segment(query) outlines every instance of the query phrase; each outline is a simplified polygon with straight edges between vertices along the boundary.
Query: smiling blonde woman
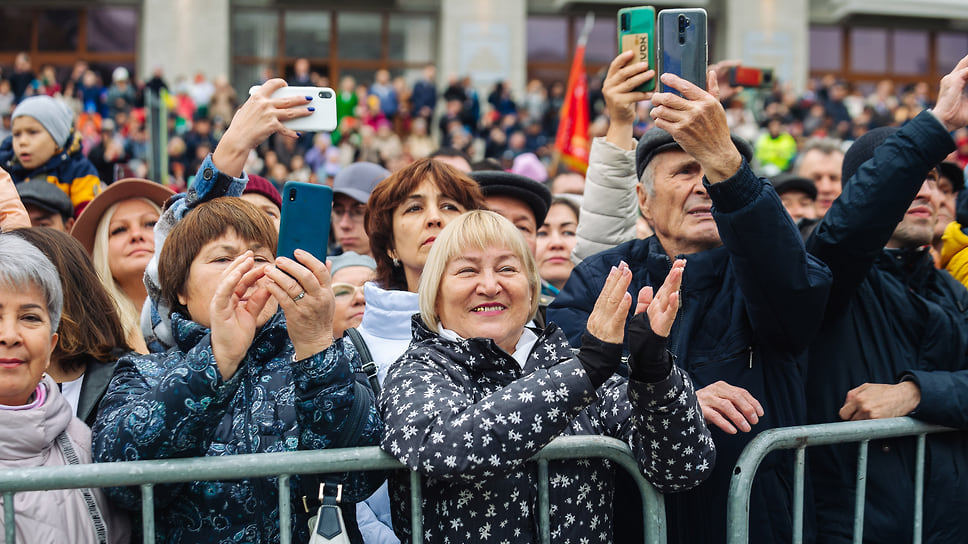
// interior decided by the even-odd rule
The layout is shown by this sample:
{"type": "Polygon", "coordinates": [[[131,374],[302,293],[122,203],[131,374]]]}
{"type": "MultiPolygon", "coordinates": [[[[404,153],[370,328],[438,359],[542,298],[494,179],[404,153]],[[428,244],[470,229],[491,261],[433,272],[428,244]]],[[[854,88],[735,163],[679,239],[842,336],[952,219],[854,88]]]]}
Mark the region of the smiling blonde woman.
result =
{"type": "MultiPolygon", "coordinates": [[[[638,294],[636,317],[629,326],[631,380],[615,374],[621,361],[626,317],[633,301],[626,292],[632,275],[625,263],[616,263],[589,319],[583,347],[575,354],[562,332],[553,323],[543,330],[526,327],[537,310],[540,281],[532,253],[517,228],[495,212],[476,210],[457,217],[440,232],[427,259],[419,288],[420,314],[413,319],[414,338],[410,348],[389,370],[379,402],[386,426],[381,448],[426,477],[422,511],[425,543],[466,541],[466,535],[490,535],[496,541],[535,542],[537,473],[524,462],[559,435],[608,435],[631,444],[642,474],[661,491],[679,491],[698,485],[709,475],[716,455],[688,376],[673,366],[664,344],[675,317],[684,261],[677,261],[665,285],[653,296],[651,289],[638,294]]],[[[611,541],[612,470],[605,461],[564,461],[553,465],[549,477],[557,484],[552,500],[551,532],[557,539],[611,541]],[[574,523],[578,519],[596,520],[589,523],[574,523]]],[[[393,475],[390,484],[393,525],[400,539],[411,539],[407,479],[393,475]]]]}

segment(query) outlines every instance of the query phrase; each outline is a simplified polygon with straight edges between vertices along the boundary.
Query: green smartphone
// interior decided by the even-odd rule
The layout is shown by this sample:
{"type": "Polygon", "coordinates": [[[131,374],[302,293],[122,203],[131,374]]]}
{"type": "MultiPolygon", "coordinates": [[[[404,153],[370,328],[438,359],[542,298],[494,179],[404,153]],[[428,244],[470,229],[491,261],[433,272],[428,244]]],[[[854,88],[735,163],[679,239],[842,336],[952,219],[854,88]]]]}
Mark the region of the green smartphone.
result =
{"type": "MultiPolygon", "coordinates": [[[[651,6],[640,6],[619,9],[617,17],[618,29],[618,45],[620,53],[630,49],[636,53],[632,62],[646,62],[649,69],[655,69],[655,9],[651,6]]],[[[654,91],[656,86],[654,78],[635,89],[640,92],[647,92],[654,91]]]]}

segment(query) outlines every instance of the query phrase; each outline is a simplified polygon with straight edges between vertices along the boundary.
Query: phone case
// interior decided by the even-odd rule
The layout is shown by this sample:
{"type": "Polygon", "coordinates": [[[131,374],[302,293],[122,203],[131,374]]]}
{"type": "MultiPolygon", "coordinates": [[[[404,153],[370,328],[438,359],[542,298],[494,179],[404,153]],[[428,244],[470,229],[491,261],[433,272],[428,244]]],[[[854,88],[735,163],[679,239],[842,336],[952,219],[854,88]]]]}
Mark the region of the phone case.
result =
{"type": "MultiPolygon", "coordinates": [[[[617,14],[618,34],[618,47],[620,52],[630,50],[637,51],[633,62],[647,62],[649,68],[655,69],[656,65],[655,40],[655,9],[651,6],[641,6],[620,9],[617,14]]],[[[640,92],[655,91],[655,78],[635,89],[640,92]]]]}
{"type": "Polygon", "coordinates": [[[277,250],[277,256],[283,256],[294,259],[294,251],[298,248],[309,252],[322,262],[326,260],[333,196],[333,190],[328,186],[292,181],[288,181],[283,188],[280,228],[277,250]]]}
{"type": "MultiPolygon", "coordinates": [[[[336,92],[332,89],[327,87],[295,86],[288,86],[277,90],[272,94],[272,98],[281,98],[295,96],[312,96],[312,101],[297,107],[312,107],[316,109],[312,115],[282,122],[286,127],[301,132],[331,132],[337,128],[336,92]]],[[[260,86],[252,86],[249,91],[251,96],[260,86]]]]}
{"type": "MultiPolygon", "coordinates": [[[[706,75],[708,67],[707,56],[707,21],[706,10],[699,8],[664,9],[658,13],[658,67],[660,73],[673,73],[691,82],[701,88],[706,89],[706,75]]],[[[681,94],[674,89],[663,87],[663,91],[681,94]]]]}

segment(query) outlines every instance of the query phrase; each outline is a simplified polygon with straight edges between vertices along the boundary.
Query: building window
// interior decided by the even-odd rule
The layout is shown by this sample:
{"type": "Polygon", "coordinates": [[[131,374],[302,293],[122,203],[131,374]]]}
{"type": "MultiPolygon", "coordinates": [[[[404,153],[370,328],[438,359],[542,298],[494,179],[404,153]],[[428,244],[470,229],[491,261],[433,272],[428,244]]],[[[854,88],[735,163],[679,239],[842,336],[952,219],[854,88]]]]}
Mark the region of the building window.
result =
{"type": "Polygon", "coordinates": [[[375,71],[382,68],[390,70],[393,76],[417,74],[423,66],[436,61],[437,19],[433,13],[334,10],[324,9],[249,8],[237,5],[233,10],[232,29],[233,82],[239,92],[246,92],[251,85],[270,77],[292,76],[294,62],[301,57],[309,61],[311,71],[324,78],[323,82],[335,87],[341,76],[354,75],[362,84],[371,82],[375,71]]]}
{"type": "Polygon", "coordinates": [[[814,26],[809,29],[810,77],[820,77],[830,74],[864,89],[871,88],[878,80],[889,79],[903,86],[923,81],[936,82],[951,70],[968,48],[968,32],[938,31],[904,28],[814,26]]]}
{"type": "Polygon", "coordinates": [[[27,7],[0,7],[0,19],[4,25],[4,31],[0,35],[0,64],[10,66],[19,52],[26,52],[30,56],[33,69],[38,72],[43,65],[53,65],[60,78],[66,78],[76,61],[86,61],[101,77],[105,85],[110,84],[112,70],[121,65],[133,71],[136,63],[137,39],[139,27],[140,8],[132,5],[78,7],[47,9],[27,7]]]}
{"type": "Polygon", "coordinates": [[[838,71],[842,69],[842,37],[843,31],[838,27],[814,27],[809,30],[809,49],[811,69],[815,70],[838,71]]]}

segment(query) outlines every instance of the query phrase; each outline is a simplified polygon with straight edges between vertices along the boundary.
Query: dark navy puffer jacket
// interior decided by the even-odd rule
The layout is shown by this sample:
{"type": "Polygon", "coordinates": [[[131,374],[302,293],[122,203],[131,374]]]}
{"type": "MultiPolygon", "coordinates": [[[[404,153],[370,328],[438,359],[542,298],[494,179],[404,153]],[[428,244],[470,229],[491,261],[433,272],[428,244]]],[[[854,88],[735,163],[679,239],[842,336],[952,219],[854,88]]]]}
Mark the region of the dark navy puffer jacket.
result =
{"type": "MultiPolygon", "coordinates": [[[[354,371],[361,363],[351,343],[338,340],[328,349],[304,360],[293,362],[293,347],[288,337],[284,315],[281,309],[259,330],[241,366],[229,380],[223,380],[214,360],[209,330],[174,313],[172,320],[177,346],[166,352],[146,355],[131,354],[120,359],[94,425],[93,451],[96,462],[212,456],[329,448],[344,429],[354,398],[354,371]]],[[[157,542],[197,543],[231,542],[268,543],[279,542],[277,477],[221,482],[201,482],[155,486],[157,542]]],[[[320,477],[292,477],[294,542],[308,542],[308,517],[301,505],[301,495],[318,496],[320,477]]],[[[385,473],[352,473],[342,479],[344,502],[361,501],[381,485],[385,473]]],[[[378,445],[383,427],[374,402],[370,407],[360,435],[352,437],[345,446],[378,445]]],[[[141,509],[140,493],[137,488],[110,488],[107,493],[120,505],[131,510],[141,509]]],[[[355,507],[341,508],[351,533],[355,532],[355,507]]]]}
{"type": "MultiPolygon", "coordinates": [[[[821,262],[808,255],[796,227],[769,182],[755,177],[746,162],[730,180],[706,186],[713,203],[712,211],[723,243],[721,247],[681,257],[687,259],[681,290],[681,309],[669,337],[669,350],[699,389],[721,380],[749,391],[762,405],[765,413],[750,432],[730,435],[714,427],[710,429],[717,449],[717,464],[710,480],[691,491],[666,498],[670,542],[691,543],[725,542],[725,515],[731,472],[742,450],[758,433],[768,429],[806,423],[804,383],[806,376],[806,348],[820,325],[831,281],[829,270],[821,262]]],[[[575,268],[570,279],[548,311],[548,320],[558,323],[576,346],[610,268],[625,260],[634,274],[629,291],[635,297],[643,286],[661,287],[672,262],[655,236],[644,240],[634,240],[589,257],[575,268]]],[[[777,542],[790,539],[793,459],[791,454],[772,453],[759,468],[750,503],[751,542],[777,542]]]]}
{"type": "MultiPolygon", "coordinates": [[[[426,477],[423,489],[424,543],[451,542],[537,543],[537,471],[525,461],[559,435],[607,435],[629,443],[643,475],[661,491],[676,491],[694,487],[710,474],[716,453],[700,412],[691,382],[676,366],[662,382],[644,383],[614,375],[596,391],[562,332],[552,323],[540,334],[524,367],[489,339],[447,340],[427,330],[415,315],[413,341],[409,349],[389,370],[379,402],[387,425],[381,448],[426,477]]],[[[594,459],[549,462],[552,542],[612,542],[612,468],[609,461],[594,459]]],[[[397,471],[390,481],[393,527],[402,540],[410,542],[409,477],[397,471]]]]}
{"type": "MultiPolygon", "coordinates": [[[[837,421],[848,391],[865,383],[895,383],[909,378],[919,385],[922,399],[912,416],[927,422],[968,429],[968,290],[947,273],[936,269],[926,248],[883,249],[918,192],[929,171],[955,148],[953,139],[930,113],[925,111],[875,149],[873,157],[856,171],[807,243],[808,250],[830,265],[834,278],[827,315],[817,341],[811,346],[808,390],[810,422],[821,423],[837,421]]],[[[878,543],[911,542],[913,531],[915,440],[911,437],[870,442],[868,463],[864,541],[878,543]]],[[[924,498],[923,542],[947,544],[966,542],[968,527],[968,432],[931,435],[927,438],[924,498]]],[[[813,475],[820,534],[825,542],[850,542],[852,538],[857,445],[808,449],[813,475]]]]}

